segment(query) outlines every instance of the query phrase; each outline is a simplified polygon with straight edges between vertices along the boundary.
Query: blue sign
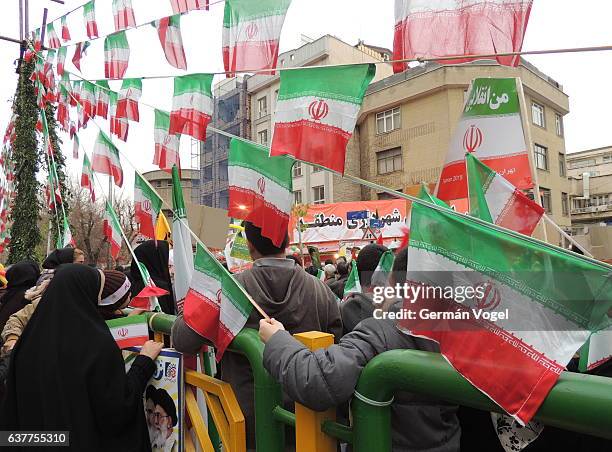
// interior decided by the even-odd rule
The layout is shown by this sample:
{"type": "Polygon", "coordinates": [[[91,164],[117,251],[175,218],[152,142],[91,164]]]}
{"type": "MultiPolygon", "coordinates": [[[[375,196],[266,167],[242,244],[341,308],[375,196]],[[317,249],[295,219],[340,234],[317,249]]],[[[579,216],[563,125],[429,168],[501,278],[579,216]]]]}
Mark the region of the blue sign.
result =
{"type": "Polygon", "coordinates": [[[367,209],[362,211],[355,211],[347,212],[347,220],[354,220],[367,219],[368,217],[368,213],[367,209]]]}
{"type": "Polygon", "coordinates": [[[379,229],[383,228],[385,223],[381,220],[379,219],[371,218],[370,221],[370,227],[372,228],[379,229]]]}

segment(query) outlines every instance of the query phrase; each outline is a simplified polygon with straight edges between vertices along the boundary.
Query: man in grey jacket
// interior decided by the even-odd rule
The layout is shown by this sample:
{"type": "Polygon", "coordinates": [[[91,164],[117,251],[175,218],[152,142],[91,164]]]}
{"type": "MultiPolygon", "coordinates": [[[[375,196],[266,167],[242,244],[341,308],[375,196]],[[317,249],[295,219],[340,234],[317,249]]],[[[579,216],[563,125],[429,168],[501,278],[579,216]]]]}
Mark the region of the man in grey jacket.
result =
{"type": "MultiPolygon", "coordinates": [[[[314,410],[324,410],[344,403],[352,397],[361,371],[370,360],[379,354],[392,349],[413,349],[439,353],[439,347],[435,342],[410,336],[401,332],[392,321],[369,318],[359,323],[353,331],[343,337],[337,345],[312,352],[285,331],[282,324],[275,320],[260,322],[260,336],[265,343],[264,356],[264,365],[273,377],[279,381],[287,395],[292,399],[314,410]]],[[[397,452],[455,452],[460,450],[460,428],[456,413],[458,407],[435,399],[410,393],[402,392],[396,394],[392,407],[392,430],[393,450],[397,452]]],[[[405,248],[397,255],[394,267],[394,275],[405,274],[407,253],[405,248]]],[[[405,281],[395,281],[401,284],[405,281]]]]}
{"type": "MultiPolygon", "coordinates": [[[[268,238],[261,236],[261,229],[249,222],[245,222],[245,233],[250,254],[254,261],[253,268],[236,275],[236,279],[271,318],[279,319],[291,334],[316,330],[332,333],[338,341],[342,333],[342,324],[338,304],[333,293],[324,283],[308,274],[292,260],[285,257],[285,250],[288,239],[278,248],[268,238]]],[[[253,379],[251,369],[246,358],[227,351],[220,362],[220,378],[230,383],[235,393],[246,420],[247,448],[255,448],[253,379]]],[[[181,315],[172,327],[172,343],[177,350],[189,354],[196,354],[207,342],[187,325],[181,315]]],[[[254,309],[245,326],[247,328],[258,328],[260,316],[254,309]]]]}

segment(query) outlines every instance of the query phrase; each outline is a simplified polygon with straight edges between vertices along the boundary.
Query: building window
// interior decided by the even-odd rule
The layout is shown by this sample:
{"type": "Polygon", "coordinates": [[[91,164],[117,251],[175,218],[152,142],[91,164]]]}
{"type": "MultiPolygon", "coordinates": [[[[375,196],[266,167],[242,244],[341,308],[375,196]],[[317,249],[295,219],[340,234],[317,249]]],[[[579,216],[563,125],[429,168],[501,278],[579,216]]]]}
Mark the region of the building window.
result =
{"type": "Polygon", "coordinates": [[[268,133],[267,129],[259,132],[258,133],[258,139],[260,144],[265,145],[267,146],[268,142],[268,133]]]}
{"type": "Polygon", "coordinates": [[[295,162],[293,166],[293,177],[300,177],[303,175],[302,172],[302,166],[301,162],[295,162]]]}
{"type": "Polygon", "coordinates": [[[536,168],[544,170],[549,170],[548,159],[548,149],[545,147],[538,144],[534,144],[534,155],[536,168]]]}
{"type": "Polygon", "coordinates": [[[228,161],[226,160],[220,160],[218,164],[218,179],[221,181],[227,181],[228,179],[228,161]]]}
{"type": "Polygon", "coordinates": [[[324,204],[325,202],[325,187],[323,186],[315,186],[317,187],[313,187],[313,204],[324,204]]]}
{"type": "Polygon", "coordinates": [[[396,108],[382,112],[376,114],[377,132],[379,134],[390,132],[396,129],[399,129],[401,125],[400,108],[396,106],[396,108]]]}
{"type": "Polygon", "coordinates": [[[166,180],[166,187],[172,187],[173,185],[171,178],[170,180],[166,180]]]}
{"type": "Polygon", "coordinates": [[[300,190],[298,190],[293,192],[294,198],[294,204],[302,204],[302,191],[300,190]]]}
{"type": "Polygon", "coordinates": [[[557,113],[555,113],[555,123],[556,133],[559,137],[563,137],[564,136],[563,123],[563,118],[561,114],[557,113]]]}
{"type": "Polygon", "coordinates": [[[401,147],[397,147],[389,150],[378,152],[376,155],[377,159],[377,163],[378,173],[380,175],[402,170],[402,152],[401,147]]]}
{"type": "Polygon", "coordinates": [[[565,217],[569,215],[569,197],[567,193],[562,192],[561,196],[562,206],[562,213],[565,217]]]}
{"type": "Polygon", "coordinates": [[[549,189],[544,188],[540,187],[541,198],[541,202],[542,206],[545,210],[548,213],[552,213],[552,208],[551,193],[549,189]]]}
{"type": "Polygon", "coordinates": [[[267,97],[263,97],[258,99],[258,117],[261,118],[265,116],[267,116],[268,112],[267,107],[267,97]]]}
{"type": "Polygon", "coordinates": [[[612,154],[605,154],[603,157],[603,163],[612,163],[612,154]]]}
{"type": "Polygon", "coordinates": [[[202,204],[211,207],[213,207],[213,199],[212,195],[203,195],[202,198],[202,204]]]}
{"type": "Polygon", "coordinates": [[[532,122],[536,125],[545,128],[545,118],[544,107],[541,105],[537,103],[533,102],[532,105],[532,122]]]}
{"type": "Polygon", "coordinates": [[[595,159],[582,159],[580,160],[576,160],[569,163],[569,168],[572,169],[576,169],[586,167],[593,166],[597,163],[595,159]]]}
{"type": "Polygon", "coordinates": [[[566,168],[565,155],[560,153],[559,156],[559,175],[562,177],[566,177],[566,168]]]}
{"type": "Polygon", "coordinates": [[[212,165],[208,165],[203,168],[203,182],[207,182],[212,181],[213,177],[213,169],[212,165]]]}
{"type": "Polygon", "coordinates": [[[154,181],[154,186],[158,188],[160,188],[162,186],[162,182],[161,180],[158,180],[154,181]]]}
{"type": "Polygon", "coordinates": [[[312,170],[312,173],[314,173],[322,171],[322,169],[318,167],[314,166],[311,166],[312,170]]]}
{"type": "Polygon", "coordinates": [[[295,54],[291,54],[290,56],[290,60],[293,61],[295,58],[295,54]]]}
{"type": "Polygon", "coordinates": [[[229,204],[229,197],[228,190],[224,190],[219,192],[219,208],[223,209],[227,209],[229,204]]]}

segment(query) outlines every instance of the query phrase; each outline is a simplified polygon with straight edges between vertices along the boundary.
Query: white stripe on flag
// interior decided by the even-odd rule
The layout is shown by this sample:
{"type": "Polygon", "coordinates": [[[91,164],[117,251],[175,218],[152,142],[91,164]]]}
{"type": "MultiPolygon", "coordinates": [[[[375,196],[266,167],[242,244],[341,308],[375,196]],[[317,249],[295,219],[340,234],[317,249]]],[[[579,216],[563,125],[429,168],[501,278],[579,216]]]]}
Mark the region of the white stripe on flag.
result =
{"type": "Polygon", "coordinates": [[[231,186],[253,191],[257,195],[264,197],[268,201],[272,203],[282,212],[289,215],[292,207],[292,199],[288,190],[254,170],[240,166],[234,165],[228,165],[228,177],[231,186]],[[259,190],[258,181],[263,176],[265,180],[265,193],[263,196],[259,190]],[[287,201],[282,205],[280,201],[287,201]]]}
{"type": "MultiPolygon", "coordinates": [[[[233,36],[237,43],[246,42],[258,42],[278,40],[285,20],[285,15],[279,15],[267,16],[250,20],[244,20],[228,28],[224,27],[224,32],[226,35],[233,36]]],[[[229,44],[229,40],[224,40],[224,44],[229,44]]]]}
{"type": "Polygon", "coordinates": [[[287,100],[278,101],[275,114],[275,123],[286,123],[295,122],[304,119],[314,122],[314,123],[327,125],[341,129],[348,133],[352,134],[354,130],[357,116],[360,110],[360,105],[347,102],[338,101],[319,96],[305,96],[287,100]],[[311,115],[308,108],[321,100],[325,101],[328,107],[327,115],[316,121],[311,115]]]}
{"type": "Polygon", "coordinates": [[[214,106],[212,98],[211,98],[206,95],[194,91],[181,94],[173,97],[172,106],[172,111],[176,111],[180,109],[195,109],[206,114],[212,115],[214,106]]]}

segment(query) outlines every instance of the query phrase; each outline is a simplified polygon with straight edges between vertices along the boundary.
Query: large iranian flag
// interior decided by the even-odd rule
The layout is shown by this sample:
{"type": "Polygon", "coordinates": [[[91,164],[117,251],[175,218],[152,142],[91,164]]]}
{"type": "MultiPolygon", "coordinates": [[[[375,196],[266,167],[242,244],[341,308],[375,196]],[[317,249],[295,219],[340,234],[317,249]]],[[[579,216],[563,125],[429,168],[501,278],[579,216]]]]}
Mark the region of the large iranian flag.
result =
{"type": "Polygon", "coordinates": [[[172,111],[170,117],[169,133],[174,134],[184,134],[189,135],[203,142],[206,138],[206,129],[212,117],[214,107],[211,89],[213,74],[193,74],[174,78],[174,93],[172,111]]]}
{"type": "MultiPolygon", "coordinates": [[[[84,154],[80,184],[80,186],[89,190],[92,202],[95,202],[95,193],[93,183],[93,173],[89,159],[87,155],[88,154],[84,154]]],[[[78,135],[75,135],[74,139],[78,139],[78,135]]]]}
{"type": "Polygon", "coordinates": [[[96,1],[92,0],[87,3],[83,5],[84,20],[86,25],[86,29],[87,35],[90,39],[99,38],[97,23],[95,15],[95,2],[96,1]]]}
{"type": "Polygon", "coordinates": [[[121,118],[117,117],[118,93],[112,91],[109,93],[110,103],[110,133],[116,136],[123,141],[126,142],[127,140],[129,129],[129,123],[127,118],[121,118]]]}
{"type": "Polygon", "coordinates": [[[493,225],[453,212],[446,208],[413,204],[408,261],[407,280],[419,294],[405,301],[404,308],[414,313],[415,320],[401,320],[399,326],[413,335],[429,338],[439,343],[441,352],[456,370],[522,424],[530,421],[570,360],[592,333],[610,325],[607,313],[612,304],[612,282],[609,277],[612,267],[516,233],[504,233],[493,225]],[[439,318],[427,317],[433,314],[439,318]]]}
{"type": "Polygon", "coordinates": [[[48,23],[47,26],[46,30],[48,41],[48,47],[51,48],[60,48],[61,46],[61,42],[55,30],[53,23],[48,23]]]}
{"type": "Polygon", "coordinates": [[[298,159],[317,164],[338,172],[344,173],[346,147],[355,127],[356,121],[366,89],[375,74],[375,66],[370,63],[349,66],[337,67],[327,67],[282,71],[280,75],[280,88],[276,107],[274,131],[270,155],[275,156],[289,154],[298,159]]]}
{"type": "Polygon", "coordinates": [[[129,120],[139,122],[139,107],[138,102],[142,94],[142,79],[138,78],[131,78],[123,80],[118,99],[116,111],[116,118],[126,118],[129,120]]]}
{"type": "Polygon", "coordinates": [[[278,157],[269,157],[267,149],[263,147],[244,142],[238,139],[231,139],[228,161],[229,204],[228,215],[233,218],[242,219],[249,221],[261,229],[262,235],[270,239],[276,246],[280,246],[287,236],[289,219],[293,203],[292,174],[293,159],[284,156],[278,157]]]}
{"type": "Polygon", "coordinates": [[[173,255],[175,271],[174,287],[177,310],[180,314],[183,310],[184,304],[192,277],[193,269],[193,253],[191,235],[188,226],[188,221],[178,167],[175,165],[172,169],[173,192],[172,190],[173,214],[172,225],[173,255]]]}
{"type": "Polygon", "coordinates": [[[104,218],[103,227],[103,232],[110,244],[112,257],[116,260],[121,248],[122,240],[121,226],[117,217],[111,205],[107,201],[104,218]]]}
{"type": "Polygon", "coordinates": [[[468,196],[465,162],[465,153],[472,153],[483,163],[502,176],[520,190],[529,189],[533,186],[527,148],[524,137],[520,111],[520,100],[517,90],[517,80],[513,78],[482,78],[473,80],[462,116],[451,139],[449,150],[438,182],[437,197],[445,201],[464,199],[468,196]]]}
{"type": "Polygon", "coordinates": [[[105,68],[105,77],[111,79],[123,79],[128,67],[130,54],[130,50],[127,36],[125,31],[121,31],[107,36],[104,42],[105,68]]]}
{"type": "Polygon", "coordinates": [[[149,340],[149,331],[146,316],[142,315],[134,315],[132,316],[119,318],[106,321],[112,335],[120,349],[123,349],[136,346],[140,346],[149,340]]]}
{"type": "Polygon", "coordinates": [[[109,94],[111,90],[107,80],[98,80],[95,84],[96,106],[96,115],[102,117],[106,119],[108,115],[109,106],[110,98],[109,94]]]}
{"type": "Polygon", "coordinates": [[[96,141],[94,147],[92,167],[93,171],[112,176],[116,185],[121,188],[123,182],[123,173],[118,150],[114,145],[109,137],[105,133],[100,130],[96,141]]]}
{"type": "Polygon", "coordinates": [[[155,150],[153,164],[157,165],[160,169],[170,173],[172,172],[172,168],[175,164],[180,170],[180,135],[169,134],[170,118],[169,113],[156,109],[155,114],[154,132],[155,150]]]}
{"type": "Polygon", "coordinates": [[[141,234],[151,239],[155,239],[155,231],[157,219],[162,205],[162,200],[159,196],[145,180],[136,172],[135,175],[134,201],[135,205],[135,214],[136,220],[140,227],[139,229],[141,234]]]}
{"type": "Polygon", "coordinates": [[[216,356],[217,362],[221,359],[227,347],[244,326],[252,311],[252,306],[245,294],[231,275],[205,248],[198,244],[195,258],[193,275],[184,306],[184,319],[188,326],[201,336],[212,341],[216,349],[216,356]]]}
{"type": "Polygon", "coordinates": [[[478,160],[474,155],[467,153],[466,158],[470,207],[470,215],[474,216],[498,225],[527,235],[531,235],[544,214],[544,209],[532,200],[501,176],[478,160]]]}
{"type": "MultiPolygon", "coordinates": [[[[258,70],[275,68],[277,64],[280,35],[287,11],[292,0],[226,0],[224,13],[223,36],[223,57],[225,69],[229,76],[236,71],[242,71],[247,70],[255,72],[258,70]]],[[[265,73],[273,75],[274,71],[265,73]]]]}
{"type": "Polygon", "coordinates": [[[187,69],[187,65],[180,27],[180,14],[163,18],[152,23],[157,29],[159,39],[167,61],[170,64],[176,68],[185,70],[187,69]]]}
{"type": "Polygon", "coordinates": [[[136,27],[134,11],[132,7],[131,0],[113,0],[112,8],[113,12],[114,20],[115,31],[120,31],[132,27],[136,27]]]}

